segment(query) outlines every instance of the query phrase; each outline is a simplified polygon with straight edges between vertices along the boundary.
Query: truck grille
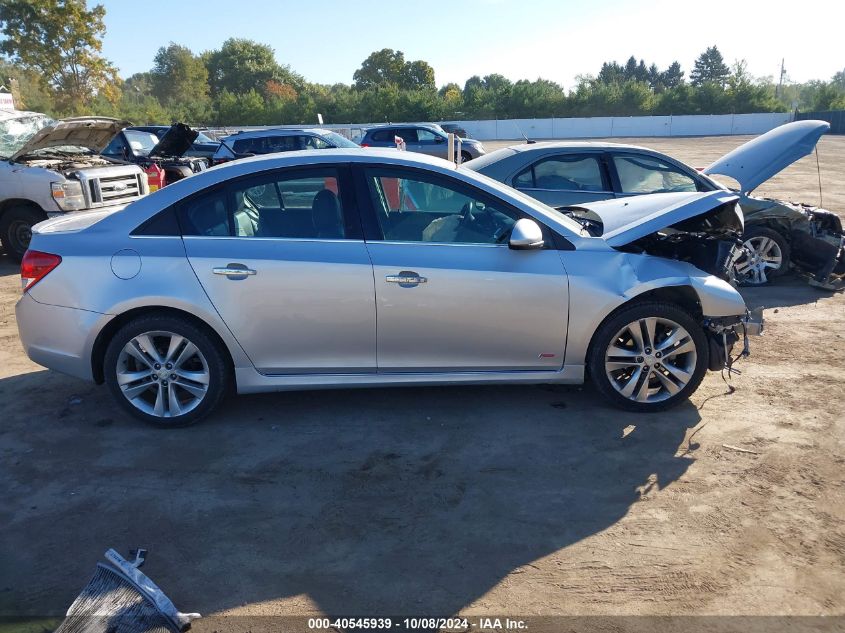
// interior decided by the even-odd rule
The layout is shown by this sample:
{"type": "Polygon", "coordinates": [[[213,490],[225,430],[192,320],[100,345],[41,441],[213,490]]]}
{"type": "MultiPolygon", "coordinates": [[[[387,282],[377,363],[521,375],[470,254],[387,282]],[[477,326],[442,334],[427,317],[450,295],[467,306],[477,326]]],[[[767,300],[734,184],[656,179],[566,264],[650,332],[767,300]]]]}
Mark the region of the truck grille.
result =
{"type": "Polygon", "coordinates": [[[144,194],[141,180],[142,175],[137,172],[113,176],[103,176],[89,180],[89,184],[92,206],[106,206],[111,204],[124,203],[140,197],[144,194]]]}

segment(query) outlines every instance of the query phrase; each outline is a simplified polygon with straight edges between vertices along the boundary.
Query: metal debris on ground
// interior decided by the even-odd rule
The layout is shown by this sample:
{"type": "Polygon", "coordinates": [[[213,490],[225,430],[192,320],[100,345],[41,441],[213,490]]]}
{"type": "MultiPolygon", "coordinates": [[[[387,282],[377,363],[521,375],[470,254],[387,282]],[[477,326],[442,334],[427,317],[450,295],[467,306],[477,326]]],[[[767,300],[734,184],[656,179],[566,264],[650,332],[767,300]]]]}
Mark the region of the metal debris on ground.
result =
{"type": "Polygon", "coordinates": [[[169,599],[139,568],[145,562],[146,550],[134,550],[134,561],[128,561],[110,548],[104,555],[111,565],[99,562],[94,575],[67,611],[66,617],[55,633],[181,633],[188,630],[192,620],[201,616],[197,613],[185,614],[178,611],[169,599]]]}

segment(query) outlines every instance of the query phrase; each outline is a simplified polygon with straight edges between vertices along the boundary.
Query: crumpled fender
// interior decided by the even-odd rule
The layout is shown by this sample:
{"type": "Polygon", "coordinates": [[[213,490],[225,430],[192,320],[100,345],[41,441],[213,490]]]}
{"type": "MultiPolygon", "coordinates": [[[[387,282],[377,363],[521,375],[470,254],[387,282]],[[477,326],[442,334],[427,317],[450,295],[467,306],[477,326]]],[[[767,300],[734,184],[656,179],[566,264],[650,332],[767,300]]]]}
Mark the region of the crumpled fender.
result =
{"type": "Polygon", "coordinates": [[[715,317],[746,315],[746,305],[740,293],[726,282],[687,263],[653,256],[621,252],[579,250],[559,252],[569,278],[570,313],[566,358],[566,364],[583,364],[589,343],[596,328],[608,315],[622,305],[651,290],[670,287],[689,287],[695,292],[701,305],[704,316],[715,317]]]}

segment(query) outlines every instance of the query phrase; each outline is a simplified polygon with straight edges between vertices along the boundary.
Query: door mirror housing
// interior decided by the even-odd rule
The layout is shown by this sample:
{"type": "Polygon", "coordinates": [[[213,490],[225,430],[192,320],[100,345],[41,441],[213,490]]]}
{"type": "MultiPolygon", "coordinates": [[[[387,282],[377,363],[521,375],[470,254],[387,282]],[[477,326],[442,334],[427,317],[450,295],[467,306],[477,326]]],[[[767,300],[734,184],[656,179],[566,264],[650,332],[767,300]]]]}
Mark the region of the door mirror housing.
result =
{"type": "Polygon", "coordinates": [[[517,221],[513,227],[509,240],[509,248],[516,250],[535,250],[544,248],[544,243],[542,230],[538,224],[533,220],[528,218],[522,218],[517,221]]]}
{"type": "Polygon", "coordinates": [[[436,143],[443,143],[447,140],[444,138],[439,136],[435,136],[434,141],[436,143]]]}

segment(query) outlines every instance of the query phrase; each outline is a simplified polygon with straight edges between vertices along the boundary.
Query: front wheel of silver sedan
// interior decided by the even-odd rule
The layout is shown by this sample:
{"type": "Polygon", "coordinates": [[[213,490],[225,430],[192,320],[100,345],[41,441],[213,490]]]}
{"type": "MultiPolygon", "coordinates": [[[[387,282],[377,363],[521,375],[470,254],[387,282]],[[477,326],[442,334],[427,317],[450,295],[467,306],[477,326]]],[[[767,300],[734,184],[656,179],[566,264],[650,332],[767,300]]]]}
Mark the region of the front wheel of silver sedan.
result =
{"type": "Polygon", "coordinates": [[[703,329],[689,313],[676,305],[656,302],[641,302],[621,309],[602,324],[594,337],[588,361],[590,376],[598,391],[618,407],[633,411],[646,412],[667,409],[687,399],[699,386],[708,367],[709,349],[703,329]]]}
{"type": "Polygon", "coordinates": [[[743,254],[736,262],[734,266],[735,277],[741,285],[752,286],[766,285],[773,278],[784,274],[788,271],[790,254],[789,244],[783,236],[775,230],[763,227],[750,227],[744,235],[743,254]]]}
{"type": "Polygon", "coordinates": [[[230,380],[229,364],[219,342],[188,319],[171,315],[146,315],[131,321],[118,330],[107,347],[104,362],[104,370],[106,381],[113,395],[122,407],[137,418],[158,427],[180,427],[195,423],[210,413],[223,398],[230,380]]]}

